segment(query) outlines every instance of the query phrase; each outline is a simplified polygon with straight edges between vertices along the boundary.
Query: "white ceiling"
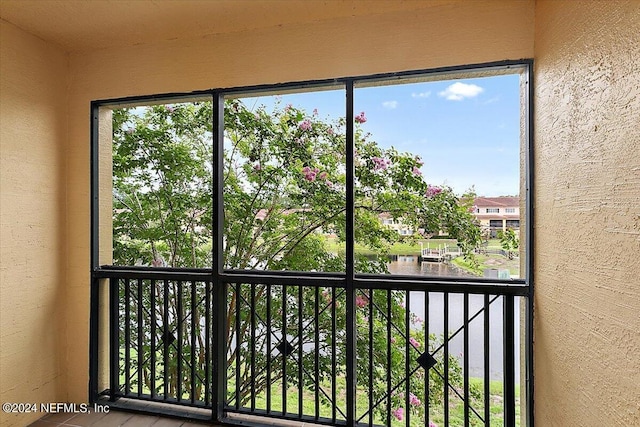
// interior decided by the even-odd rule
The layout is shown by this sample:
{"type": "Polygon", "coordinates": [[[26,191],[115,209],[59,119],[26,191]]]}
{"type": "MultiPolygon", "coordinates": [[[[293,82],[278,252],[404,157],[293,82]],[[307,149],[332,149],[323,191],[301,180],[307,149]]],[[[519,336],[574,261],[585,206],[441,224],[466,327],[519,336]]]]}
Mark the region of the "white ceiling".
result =
{"type": "Polygon", "coordinates": [[[71,52],[111,47],[150,43],[181,38],[192,38],[215,34],[244,31],[295,23],[305,23],[352,16],[391,13],[396,11],[420,9],[461,0],[0,0],[0,17],[28,32],[71,52]]]}

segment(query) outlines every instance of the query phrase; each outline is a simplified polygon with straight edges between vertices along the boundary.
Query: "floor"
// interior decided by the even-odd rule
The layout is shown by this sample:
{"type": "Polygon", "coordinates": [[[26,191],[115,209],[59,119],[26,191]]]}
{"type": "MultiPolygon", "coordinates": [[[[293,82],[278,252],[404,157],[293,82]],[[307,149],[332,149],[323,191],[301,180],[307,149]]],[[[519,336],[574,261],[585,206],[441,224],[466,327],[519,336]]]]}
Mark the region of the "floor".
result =
{"type": "Polygon", "coordinates": [[[108,414],[92,412],[83,414],[63,413],[49,414],[29,425],[29,427],[52,427],[56,426],[91,427],[156,427],[200,427],[210,425],[195,421],[188,421],[172,418],[136,414],[132,413],[112,410],[108,414]]]}

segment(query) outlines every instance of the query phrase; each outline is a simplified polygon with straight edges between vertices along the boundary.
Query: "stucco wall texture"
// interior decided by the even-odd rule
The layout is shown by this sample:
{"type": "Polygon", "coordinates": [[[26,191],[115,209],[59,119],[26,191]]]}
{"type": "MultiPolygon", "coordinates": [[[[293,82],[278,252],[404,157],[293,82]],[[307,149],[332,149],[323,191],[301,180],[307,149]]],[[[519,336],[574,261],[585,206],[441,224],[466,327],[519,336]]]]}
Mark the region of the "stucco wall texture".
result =
{"type": "MultiPolygon", "coordinates": [[[[0,402],[56,402],[66,398],[64,351],[67,341],[64,313],[68,308],[65,293],[65,186],[64,175],[67,128],[67,56],[63,52],[7,23],[0,21],[0,91],[1,95],[0,110],[0,261],[0,349],[0,402]]],[[[39,414],[13,415],[2,412],[0,416],[0,424],[22,426],[37,418],[39,414]]]]}
{"type": "Polygon", "coordinates": [[[640,46],[640,2],[580,2],[538,1],[536,8],[535,69],[535,259],[535,404],[536,424],[547,426],[640,426],[640,46]]]}

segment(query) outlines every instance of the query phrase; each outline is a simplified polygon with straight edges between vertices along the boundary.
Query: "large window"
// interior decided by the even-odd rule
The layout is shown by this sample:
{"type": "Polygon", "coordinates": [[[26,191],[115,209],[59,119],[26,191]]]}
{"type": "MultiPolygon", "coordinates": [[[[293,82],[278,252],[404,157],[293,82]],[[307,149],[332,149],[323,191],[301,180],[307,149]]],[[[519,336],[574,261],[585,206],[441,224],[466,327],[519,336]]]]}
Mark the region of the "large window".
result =
{"type": "MultiPolygon", "coordinates": [[[[522,278],[520,256],[505,258],[499,250],[504,244],[495,231],[497,220],[484,221],[481,214],[500,214],[500,207],[478,208],[481,203],[503,204],[526,204],[526,195],[519,192],[525,174],[520,169],[524,140],[522,117],[522,78],[517,68],[513,73],[448,75],[413,75],[402,78],[355,81],[352,105],[347,106],[345,85],[318,85],[300,92],[289,88],[227,93],[222,106],[223,150],[221,163],[213,165],[212,100],[205,97],[192,102],[157,102],[112,109],[113,264],[203,268],[213,265],[213,176],[221,169],[223,192],[222,266],[226,269],[344,272],[351,258],[356,273],[397,274],[427,276],[484,276],[488,270],[503,269],[513,278],[522,278]],[[353,197],[353,235],[347,225],[348,193],[353,197]],[[348,166],[353,168],[353,185],[347,182],[348,166]],[[347,128],[352,129],[352,141],[347,141],[347,128]],[[345,252],[353,247],[353,259],[345,252]],[[348,120],[347,107],[353,108],[348,120]]],[[[520,228],[509,244],[512,253],[525,256],[524,231],[520,228]]],[[[511,216],[509,227],[521,221],[511,216]]]]}
{"type": "Polygon", "coordinates": [[[229,413],[266,416],[331,425],[363,423],[393,425],[482,425],[516,419],[516,384],[526,385],[520,378],[519,311],[522,299],[531,295],[527,276],[529,237],[528,159],[527,64],[510,63],[485,67],[405,73],[258,87],[210,90],[201,93],[94,102],[93,108],[92,229],[92,394],[108,394],[113,403],[120,397],[212,409],[219,421],[229,413]],[[98,323],[109,318],[109,373],[106,386],[100,386],[98,323]],[[100,288],[110,286],[109,316],[100,318],[100,288]]]}

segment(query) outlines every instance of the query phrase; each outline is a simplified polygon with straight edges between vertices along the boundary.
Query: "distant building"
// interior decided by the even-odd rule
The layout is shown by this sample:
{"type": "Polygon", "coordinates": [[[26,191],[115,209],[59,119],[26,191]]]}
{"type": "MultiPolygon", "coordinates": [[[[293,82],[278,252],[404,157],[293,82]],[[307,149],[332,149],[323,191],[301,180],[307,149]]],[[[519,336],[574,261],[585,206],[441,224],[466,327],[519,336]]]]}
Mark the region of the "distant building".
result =
{"type": "Polygon", "coordinates": [[[519,233],[520,225],[520,201],[519,197],[502,196],[498,197],[476,197],[474,203],[475,209],[474,214],[479,221],[481,226],[484,230],[488,230],[491,238],[496,238],[498,230],[504,230],[510,228],[519,233]]]}
{"type": "Polygon", "coordinates": [[[397,231],[399,235],[406,236],[411,236],[414,232],[413,228],[403,223],[401,219],[394,218],[388,213],[381,213],[379,216],[381,223],[389,228],[397,231]]]}

